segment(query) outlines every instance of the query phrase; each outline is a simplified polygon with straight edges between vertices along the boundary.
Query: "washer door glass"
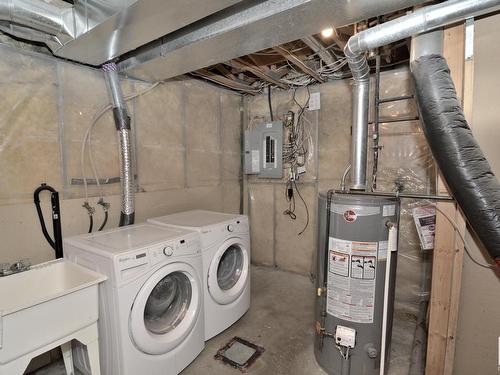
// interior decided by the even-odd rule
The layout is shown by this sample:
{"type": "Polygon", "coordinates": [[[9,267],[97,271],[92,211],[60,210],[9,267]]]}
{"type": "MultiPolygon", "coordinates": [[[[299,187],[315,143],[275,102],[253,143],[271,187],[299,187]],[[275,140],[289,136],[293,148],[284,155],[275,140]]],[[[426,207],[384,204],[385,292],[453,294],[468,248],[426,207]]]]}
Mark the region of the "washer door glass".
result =
{"type": "Polygon", "coordinates": [[[217,279],[219,287],[223,290],[228,290],[234,287],[240,278],[243,270],[244,259],[244,255],[242,250],[239,246],[235,244],[228,247],[220,259],[219,264],[217,270],[217,279]]]}
{"type": "Polygon", "coordinates": [[[160,335],[165,334],[175,329],[184,319],[191,303],[192,295],[192,287],[189,278],[182,272],[173,272],[161,279],[152,290],[145,305],[144,312],[144,323],[147,330],[154,334],[160,335]]]}

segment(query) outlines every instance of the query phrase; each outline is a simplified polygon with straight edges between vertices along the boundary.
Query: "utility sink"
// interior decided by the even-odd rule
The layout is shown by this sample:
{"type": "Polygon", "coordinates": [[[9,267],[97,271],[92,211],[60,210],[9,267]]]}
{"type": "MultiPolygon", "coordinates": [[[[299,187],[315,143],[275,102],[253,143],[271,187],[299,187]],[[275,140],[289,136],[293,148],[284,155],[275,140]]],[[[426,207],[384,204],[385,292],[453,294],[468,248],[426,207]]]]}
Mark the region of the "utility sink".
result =
{"type": "Polygon", "coordinates": [[[96,323],[98,318],[98,284],[106,280],[104,276],[63,259],[59,259],[34,266],[26,271],[0,278],[0,374],[4,374],[10,362],[23,362],[27,366],[31,358],[63,343],[74,338],[72,334],[96,323]]]}

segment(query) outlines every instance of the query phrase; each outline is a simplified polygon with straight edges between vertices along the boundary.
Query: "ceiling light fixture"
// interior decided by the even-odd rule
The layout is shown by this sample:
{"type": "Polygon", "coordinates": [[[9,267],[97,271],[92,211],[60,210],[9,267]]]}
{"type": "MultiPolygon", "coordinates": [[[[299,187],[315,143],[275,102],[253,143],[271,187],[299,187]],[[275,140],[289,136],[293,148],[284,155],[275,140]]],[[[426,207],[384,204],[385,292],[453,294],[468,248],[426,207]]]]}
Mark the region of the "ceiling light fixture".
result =
{"type": "Polygon", "coordinates": [[[328,27],[330,28],[326,28],[321,31],[321,35],[325,38],[329,38],[333,36],[334,32],[334,28],[332,27],[328,27]]]}

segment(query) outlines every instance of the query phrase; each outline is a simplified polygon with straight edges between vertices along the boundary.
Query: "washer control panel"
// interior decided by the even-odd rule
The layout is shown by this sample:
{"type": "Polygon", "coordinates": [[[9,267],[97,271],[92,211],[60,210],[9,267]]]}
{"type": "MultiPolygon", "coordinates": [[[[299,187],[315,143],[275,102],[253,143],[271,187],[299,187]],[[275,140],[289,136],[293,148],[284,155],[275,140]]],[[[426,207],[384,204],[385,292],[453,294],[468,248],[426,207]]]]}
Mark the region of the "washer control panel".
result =
{"type": "Polygon", "coordinates": [[[195,254],[200,253],[201,249],[198,236],[195,232],[194,234],[175,240],[152,246],[148,249],[149,251],[149,256],[151,263],[151,265],[155,265],[161,262],[163,262],[175,256],[191,255],[195,254]]]}
{"type": "Polygon", "coordinates": [[[224,232],[235,233],[248,233],[248,220],[236,219],[234,221],[227,223],[222,227],[224,232]]]}
{"type": "Polygon", "coordinates": [[[174,248],[173,250],[172,246],[165,246],[162,251],[165,256],[170,257],[174,254],[174,248]]]}

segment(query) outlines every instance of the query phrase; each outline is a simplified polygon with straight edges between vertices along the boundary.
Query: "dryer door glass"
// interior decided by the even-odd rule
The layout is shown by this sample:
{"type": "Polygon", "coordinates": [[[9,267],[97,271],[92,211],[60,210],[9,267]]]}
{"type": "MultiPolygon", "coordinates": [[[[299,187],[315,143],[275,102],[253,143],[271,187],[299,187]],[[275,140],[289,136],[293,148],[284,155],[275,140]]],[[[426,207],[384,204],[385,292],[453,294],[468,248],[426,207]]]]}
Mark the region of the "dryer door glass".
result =
{"type": "Polygon", "coordinates": [[[235,286],[239,279],[241,275],[243,270],[244,256],[242,249],[237,245],[232,245],[226,249],[219,262],[217,270],[217,278],[219,286],[222,290],[228,290],[235,286]]]}
{"type": "Polygon", "coordinates": [[[189,308],[192,297],[192,289],[190,280],[183,272],[173,272],[166,276],[158,282],[151,292],[146,303],[144,311],[144,322],[146,327],[151,333],[161,335],[169,332],[176,328],[181,323],[189,308]]]}

